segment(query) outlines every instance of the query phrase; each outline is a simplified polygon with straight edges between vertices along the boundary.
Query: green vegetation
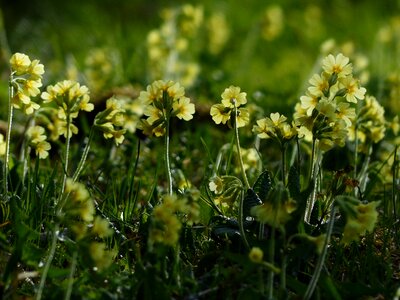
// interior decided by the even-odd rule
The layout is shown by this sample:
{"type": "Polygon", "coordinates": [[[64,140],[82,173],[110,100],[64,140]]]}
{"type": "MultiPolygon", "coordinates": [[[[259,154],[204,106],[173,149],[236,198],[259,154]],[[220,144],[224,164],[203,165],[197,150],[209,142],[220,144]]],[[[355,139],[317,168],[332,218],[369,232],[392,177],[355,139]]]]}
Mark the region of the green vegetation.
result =
{"type": "Polygon", "coordinates": [[[62,3],[43,1],[1,1],[0,36],[0,106],[0,255],[0,299],[242,299],[398,299],[400,295],[399,151],[400,21],[399,2],[393,1],[283,1],[274,3],[203,0],[199,3],[151,1],[66,1],[62,3]]]}

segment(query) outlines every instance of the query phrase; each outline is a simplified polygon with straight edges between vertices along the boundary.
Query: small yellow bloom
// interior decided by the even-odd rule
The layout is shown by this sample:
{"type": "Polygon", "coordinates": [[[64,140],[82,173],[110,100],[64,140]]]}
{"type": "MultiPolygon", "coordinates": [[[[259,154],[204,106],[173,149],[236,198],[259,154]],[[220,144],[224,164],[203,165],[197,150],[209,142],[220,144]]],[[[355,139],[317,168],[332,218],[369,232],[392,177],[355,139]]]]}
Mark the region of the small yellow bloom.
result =
{"type": "Polygon", "coordinates": [[[263,256],[264,254],[261,248],[257,247],[252,247],[252,248],[249,253],[249,259],[254,263],[261,263],[263,260],[263,256]]]}
{"type": "Polygon", "coordinates": [[[230,86],[230,87],[225,89],[223,93],[221,94],[222,102],[222,103],[225,107],[230,108],[238,107],[247,103],[246,95],[248,95],[244,92],[240,92],[240,87],[230,86]]]}
{"type": "Polygon", "coordinates": [[[30,59],[27,55],[20,53],[14,53],[10,59],[10,64],[12,71],[16,73],[16,75],[20,75],[26,73],[28,70],[31,64],[31,60],[30,59]]]}
{"type": "Polygon", "coordinates": [[[231,110],[222,104],[214,104],[211,108],[210,110],[210,114],[215,123],[218,124],[223,123],[221,124],[226,124],[226,123],[230,118],[231,110]]]}
{"type": "Polygon", "coordinates": [[[180,97],[178,101],[174,102],[173,105],[172,110],[173,108],[173,112],[179,119],[183,119],[186,121],[188,121],[192,119],[195,112],[195,105],[192,103],[190,103],[190,99],[186,97],[180,97]]]}
{"type": "Polygon", "coordinates": [[[336,74],[338,78],[346,77],[352,73],[352,66],[349,62],[349,58],[345,56],[341,53],[340,53],[335,57],[331,54],[326,57],[322,62],[322,66],[325,72],[329,75],[336,74]]]}

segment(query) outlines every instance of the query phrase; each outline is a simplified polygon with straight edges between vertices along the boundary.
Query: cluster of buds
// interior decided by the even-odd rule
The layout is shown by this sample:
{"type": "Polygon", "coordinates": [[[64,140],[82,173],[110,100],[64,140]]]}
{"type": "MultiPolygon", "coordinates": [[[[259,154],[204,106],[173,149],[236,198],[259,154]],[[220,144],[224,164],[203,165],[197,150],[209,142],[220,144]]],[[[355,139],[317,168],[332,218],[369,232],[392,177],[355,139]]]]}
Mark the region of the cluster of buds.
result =
{"type": "Polygon", "coordinates": [[[94,202],[85,186],[81,183],[75,182],[69,177],[66,182],[65,192],[66,198],[63,207],[64,218],[68,221],[69,226],[81,248],[87,250],[92,261],[95,266],[100,269],[109,266],[112,261],[112,256],[110,252],[106,250],[106,244],[98,241],[93,241],[93,239],[106,238],[112,235],[113,232],[109,225],[108,221],[99,216],[95,216],[95,207],[94,202]]]}
{"type": "Polygon", "coordinates": [[[236,127],[243,127],[249,123],[250,115],[248,109],[239,106],[247,104],[246,93],[241,91],[240,87],[231,86],[225,89],[221,96],[222,99],[220,104],[215,104],[211,107],[210,112],[212,118],[216,124],[228,124],[229,127],[233,127],[236,117],[236,127]]]}
{"type": "Polygon", "coordinates": [[[53,86],[51,85],[47,87],[47,89],[41,96],[45,103],[55,103],[57,107],[57,126],[54,128],[56,136],[64,135],[66,138],[70,138],[72,134],[78,134],[78,128],[73,123],[73,119],[77,118],[80,111],[85,111],[89,112],[94,109],[94,105],[90,102],[89,91],[87,87],[83,85],[82,86],[77,82],[69,80],[64,80],[53,86]],[[69,131],[67,128],[69,123],[69,131]],[[70,136],[67,136],[68,131],[70,136]]]}
{"type": "Polygon", "coordinates": [[[293,126],[287,122],[287,118],[285,116],[278,113],[271,113],[269,117],[264,118],[257,121],[257,125],[253,125],[253,132],[256,133],[259,138],[263,139],[267,139],[271,138],[279,142],[280,145],[283,146],[297,135],[297,131],[295,126],[293,126]]]}
{"type": "Polygon", "coordinates": [[[356,103],[360,100],[364,100],[366,89],[360,86],[358,81],[352,76],[352,66],[349,62],[349,59],[340,53],[336,57],[329,55],[322,61],[323,73],[314,75],[309,81],[310,85],[307,90],[306,94],[300,98],[300,103],[296,104],[294,117],[296,126],[298,127],[298,136],[306,138],[306,140],[318,140],[320,148],[325,151],[330,149],[335,145],[343,146],[345,142],[347,135],[356,115],[355,110],[351,105],[356,103]]]}
{"type": "Polygon", "coordinates": [[[47,142],[47,137],[45,133],[45,128],[44,128],[40,126],[32,126],[27,130],[26,134],[29,145],[31,147],[35,150],[36,155],[41,159],[43,159],[47,158],[49,153],[47,152],[51,149],[51,145],[47,142]]]}
{"type": "Polygon", "coordinates": [[[199,206],[188,203],[187,198],[178,198],[175,194],[164,196],[161,204],[155,207],[152,213],[152,228],[150,229],[149,242],[152,245],[158,243],[173,247],[178,241],[180,231],[182,227],[182,224],[178,217],[178,214],[183,214],[187,216],[190,223],[196,222],[199,215],[199,206]]]}
{"type": "Polygon", "coordinates": [[[106,109],[96,115],[94,122],[94,126],[101,131],[106,139],[113,138],[117,146],[123,142],[126,129],[123,129],[122,127],[124,123],[124,115],[125,111],[122,107],[122,103],[118,100],[113,97],[108,99],[106,103],[106,109]]]}
{"type": "Polygon", "coordinates": [[[147,86],[147,90],[140,93],[138,100],[145,105],[144,114],[148,118],[142,119],[138,127],[143,130],[146,135],[154,135],[158,137],[165,135],[166,127],[171,117],[176,117],[188,121],[192,119],[195,112],[195,107],[193,103],[191,103],[189,98],[185,96],[185,90],[180,84],[172,81],[168,81],[158,80],[147,86]]]}
{"type": "Polygon", "coordinates": [[[352,124],[350,131],[349,139],[352,140],[358,139],[359,148],[356,150],[366,152],[369,146],[368,143],[377,143],[383,139],[385,135],[386,126],[386,122],[384,114],[384,109],[379,103],[374,96],[367,96],[364,103],[357,116],[357,121],[352,124]]]}
{"type": "Polygon", "coordinates": [[[368,232],[372,232],[374,228],[378,218],[378,213],[376,209],[380,202],[378,201],[374,201],[366,204],[360,203],[354,206],[352,213],[347,214],[347,221],[344,230],[343,235],[342,242],[346,244],[350,243],[352,241],[358,241],[360,236],[364,235],[368,232]]]}
{"type": "Polygon", "coordinates": [[[39,89],[42,85],[42,76],[44,73],[44,66],[37,60],[31,61],[27,55],[20,53],[16,53],[10,58],[11,75],[11,79],[10,83],[14,90],[12,97],[12,103],[15,108],[22,109],[25,114],[31,114],[40,107],[39,103],[33,100],[32,98],[37,96],[41,93],[39,89]]]}

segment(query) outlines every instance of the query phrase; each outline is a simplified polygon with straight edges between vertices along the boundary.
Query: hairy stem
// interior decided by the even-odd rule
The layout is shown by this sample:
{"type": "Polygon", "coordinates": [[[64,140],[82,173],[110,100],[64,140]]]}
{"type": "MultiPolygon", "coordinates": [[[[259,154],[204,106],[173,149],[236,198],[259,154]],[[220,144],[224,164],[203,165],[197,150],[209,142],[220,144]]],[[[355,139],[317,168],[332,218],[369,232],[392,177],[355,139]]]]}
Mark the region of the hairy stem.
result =
{"type": "Polygon", "coordinates": [[[82,171],[88,155],[90,148],[91,142],[93,138],[94,132],[94,128],[92,127],[90,131],[88,139],[82,155],[81,159],[73,176],[73,181],[75,182],[79,177],[82,171]]]}
{"type": "Polygon", "coordinates": [[[170,162],[170,136],[169,138],[170,130],[170,119],[168,116],[166,119],[166,129],[164,143],[164,159],[167,177],[168,187],[167,191],[169,196],[173,194],[172,183],[172,178],[170,162]]]}
{"type": "Polygon", "coordinates": [[[68,278],[68,284],[66,293],[64,298],[65,300],[69,300],[71,297],[73,285],[74,280],[73,279],[77,264],[77,261],[78,251],[75,251],[73,254],[71,266],[70,271],[68,278]]]}
{"type": "Polygon", "coordinates": [[[310,282],[308,286],[305,294],[303,298],[307,300],[310,299],[313,294],[320,276],[325,260],[333,228],[336,208],[335,208],[334,204],[332,204],[330,216],[330,221],[328,225],[327,231],[322,252],[319,257],[316,268],[310,282]]]}
{"type": "Polygon", "coordinates": [[[57,237],[59,229],[59,224],[57,223],[56,222],[53,232],[52,242],[50,247],[50,251],[46,262],[43,270],[39,286],[38,291],[36,295],[36,300],[40,300],[42,297],[43,291],[45,284],[48,272],[55,254],[56,247],[57,241],[57,237]]]}
{"type": "Polygon", "coordinates": [[[6,141],[6,145],[3,170],[4,197],[4,201],[8,201],[8,173],[10,154],[10,141],[13,118],[13,110],[12,99],[14,95],[14,88],[12,84],[13,78],[13,74],[11,74],[10,77],[9,87],[8,91],[9,95],[8,104],[8,113],[7,126],[6,141]]]}

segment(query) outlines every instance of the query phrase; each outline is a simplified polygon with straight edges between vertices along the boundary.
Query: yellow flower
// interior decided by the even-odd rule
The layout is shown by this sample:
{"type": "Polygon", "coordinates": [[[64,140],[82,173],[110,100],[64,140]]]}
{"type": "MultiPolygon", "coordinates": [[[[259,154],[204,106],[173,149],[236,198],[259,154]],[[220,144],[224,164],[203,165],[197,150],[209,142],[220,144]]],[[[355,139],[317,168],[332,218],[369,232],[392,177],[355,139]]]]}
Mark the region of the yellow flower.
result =
{"type": "Polygon", "coordinates": [[[43,159],[47,158],[49,154],[48,152],[51,148],[51,146],[48,142],[44,141],[43,141],[36,144],[35,149],[36,155],[38,155],[39,159],[43,159]]]}
{"type": "Polygon", "coordinates": [[[238,128],[243,127],[249,123],[250,119],[250,115],[248,109],[244,108],[239,108],[237,112],[238,114],[236,119],[237,125],[238,128]]]}
{"type": "Polygon", "coordinates": [[[225,107],[230,108],[238,107],[247,103],[246,94],[245,92],[240,92],[240,87],[230,86],[231,87],[225,89],[223,93],[221,94],[222,102],[222,103],[225,107]]]}
{"type": "Polygon", "coordinates": [[[301,105],[301,109],[306,110],[306,114],[307,116],[311,116],[312,114],[312,112],[318,103],[318,97],[314,95],[308,94],[307,94],[300,97],[301,105]]]}
{"type": "Polygon", "coordinates": [[[336,74],[338,78],[346,77],[352,73],[352,66],[349,62],[349,58],[345,56],[341,53],[340,53],[335,57],[331,54],[326,57],[322,62],[322,66],[325,72],[329,75],[331,75],[336,74]]]}
{"type": "Polygon", "coordinates": [[[231,110],[223,105],[224,104],[215,104],[211,107],[210,112],[212,118],[216,124],[221,124],[219,123],[225,124],[230,118],[231,110]]]}
{"type": "Polygon", "coordinates": [[[337,116],[338,118],[343,120],[349,128],[352,124],[352,123],[356,116],[355,109],[350,107],[350,104],[348,103],[342,102],[337,105],[337,116]]]}
{"type": "Polygon", "coordinates": [[[249,259],[254,263],[261,263],[263,260],[263,256],[264,254],[261,248],[257,247],[252,247],[252,248],[249,253],[249,259]]]}
{"type": "Polygon", "coordinates": [[[192,103],[190,103],[190,99],[186,97],[181,97],[178,101],[174,102],[172,107],[173,111],[173,114],[177,114],[176,115],[179,119],[183,119],[186,121],[188,121],[192,119],[195,112],[195,105],[192,103]]]}
{"type": "Polygon", "coordinates": [[[211,179],[209,183],[209,187],[210,191],[214,192],[217,195],[222,193],[223,191],[223,181],[220,177],[216,176],[212,178],[211,179]]]}
{"type": "Polygon", "coordinates": [[[30,141],[30,142],[35,144],[46,140],[45,130],[43,127],[39,126],[33,126],[28,129],[26,134],[28,137],[30,141]]]}
{"type": "Polygon", "coordinates": [[[316,97],[320,97],[326,94],[329,89],[329,86],[328,79],[324,77],[326,76],[321,76],[318,74],[314,74],[312,78],[308,81],[311,85],[308,89],[308,91],[311,95],[316,97]]]}
{"type": "Polygon", "coordinates": [[[92,229],[93,233],[97,234],[100,238],[108,237],[108,236],[112,235],[113,231],[110,227],[109,225],[110,225],[108,221],[105,219],[98,216],[96,216],[94,220],[92,229]]]}
{"type": "Polygon", "coordinates": [[[349,76],[341,80],[341,85],[346,89],[346,93],[345,97],[348,102],[357,103],[357,100],[363,100],[365,97],[366,89],[363,87],[359,87],[359,82],[352,77],[353,76],[349,76]]]}
{"type": "Polygon", "coordinates": [[[14,53],[10,59],[10,65],[13,72],[15,72],[16,75],[20,75],[26,73],[28,70],[31,64],[31,60],[30,59],[27,55],[20,53],[14,53]]]}

